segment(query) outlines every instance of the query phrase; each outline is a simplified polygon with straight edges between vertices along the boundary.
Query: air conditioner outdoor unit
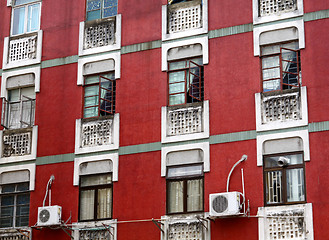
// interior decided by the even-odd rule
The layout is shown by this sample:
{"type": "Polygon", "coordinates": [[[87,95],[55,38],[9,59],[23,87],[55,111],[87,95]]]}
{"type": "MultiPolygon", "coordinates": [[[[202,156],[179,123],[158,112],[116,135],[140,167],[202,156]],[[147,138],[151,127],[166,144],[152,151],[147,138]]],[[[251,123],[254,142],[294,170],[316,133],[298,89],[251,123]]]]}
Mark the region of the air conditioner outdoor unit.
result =
{"type": "Polygon", "coordinates": [[[210,212],[209,214],[211,218],[222,217],[238,215],[240,214],[241,206],[240,201],[240,197],[241,193],[237,192],[227,192],[223,193],[209,194],[209,199],[210,203],[209,204],[210,208],[210,212]]]}
{"type": "Polygon", "coordinates": [[[38,207],[38,216],[37,225],[40,226],[46,226],[57,225],[61,224],[61,214],[62,210],[61,206],[54,205],[56,206],[50,206],[38,207]]]}

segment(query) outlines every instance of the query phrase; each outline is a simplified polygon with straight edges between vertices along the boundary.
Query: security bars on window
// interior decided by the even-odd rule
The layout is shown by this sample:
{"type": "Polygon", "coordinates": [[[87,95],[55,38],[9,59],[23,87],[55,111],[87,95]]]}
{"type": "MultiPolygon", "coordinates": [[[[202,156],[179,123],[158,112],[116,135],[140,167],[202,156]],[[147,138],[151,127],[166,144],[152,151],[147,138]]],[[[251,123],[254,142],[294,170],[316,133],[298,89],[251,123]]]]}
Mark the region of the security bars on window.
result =
{"type": "Polygon", "coordinates": [[[32,59],[36,59],[37,47],[37,36],[36,35],[17,39],[11,39],[9,43],[9,52],[8,61],[9,63],[14,62],[32,59]]]}
{"type": "Polygon", "coordinates": [[[302,115],[301,112],[300,101],[301,101],[300,97],[300,93],[297,91],[293,91],[295,92],[286,93],[270,96],[262,96],[262,124],[278,121],[300,120],[302,115]]]}
{"type": "Polygon", "coordinates": [[[184,108],[172,109],[168,108],[168,117],[167,136],[174,136],[195,133],[202,132],[203,130],[203,110],[202,105],[199,104],[195,106],[192,105],[186,108],[184,108]]]}
{"type": "Polygon", "coordinates": [[[172,6],[168,6],[168,31],[169,33],[173,33],[194,29],[201,28],[202,26],[201,6],[200,4],[196,5],[195,4],[191,6],[188,6],[182,5],[182,7],[177,8],[174,4],[172,8],[172,6]]]}
{"type": "Polygon", "coordinates": [[[259,0],[259,15],[262,16],[267,16],[275,14],[279,14],[281,13],[293,11],[297,9],[297,0],[259,0]]]}
{"type": "Polygon", "coordinates": [[[115,42],[115,21],[113,20],[107,20],[100,23],[86,24],[84,35],[84,44],[83,48],[86,49],[101,47],[114,44],[115,42]]]}
{"type": "Polygon", "coordinates": [[[81,128],[81,146],[82,148],[87,147],[91,147],[104,145],[108,145],[113,143],[113,120],[111,117],[110,119],[106,119],[94,121],[83,122],[81,128]]]}

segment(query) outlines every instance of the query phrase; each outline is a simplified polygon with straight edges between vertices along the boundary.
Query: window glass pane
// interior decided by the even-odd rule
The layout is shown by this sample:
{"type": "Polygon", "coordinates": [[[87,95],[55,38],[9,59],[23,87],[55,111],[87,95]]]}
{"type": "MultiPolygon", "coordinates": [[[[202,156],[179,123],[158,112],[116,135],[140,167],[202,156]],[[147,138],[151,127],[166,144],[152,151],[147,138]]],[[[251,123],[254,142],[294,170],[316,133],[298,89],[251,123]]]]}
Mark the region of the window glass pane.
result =
{"type": "Polygon", "coordinates": [[[92,108],[88,108],[84,109],[84,118],[86,118],[97,117],[98,115],[98,107],[90,107],[92,108]]]}
{"type": "Polygon", "coordinates": [[[23,205],[21,206],[17,206],[16,211],[16,216],[22,216],[27,215],[28,217],[29,213],[29,205],[23,205]]]}
{"type": "Polygon", "coordinates": [[[180,82],[185,82],[185,73],[187,72],[183,71],[179,71],[177,72],[173,72],[169,73],[169,83],[180,82]]]}
{"type": "Polygon", "coordinates": [[[169,70],[173,70],[185,68],[189,67],[187,65],[187,64],[186,60],[182,61],[172,62],[169,63],[169,70]]]}
{"type": "Polygon", "coordinates": [[[181,177],[188,176],[202,176],[203,174],[203,166],[201,165],[189,165],[191,166],[173,167],[169,167],[168,169],[167,178],[181,177]]]}
{"type": "Polygon", "coordinates": [[[191,212],[192,211],[202,211],[203,209],[203,179],[197,179],[195,180],[188,180],[187,183],[187,211],[191,212]]]}
{"type": "Polygon", "coordinates": [[[271,57],[266,57],[262,58],[262,67],[263,69],[266,68],[279,67],[280,63],[279,62],[279,56],[275,56],[271,57]]]}
{"type": "Polygon", "coordinates": [[[266,81],[263,82],[263,91],[265,92],[277,90],[280,90],[280,79],[276,80],[266,81]]]}
{"type": "Polygon", "coordinates": [[[17,184],[17,191],[28,191],[29,189],[29,183],[20,183],[22,184],[17,184]]]}
{"type": "Polygon", "coordinates": [[[17,195],[17,204],[25,204],[23,205],[29,204],[30,200],[30,194],[21,194],[17,195]]]}
{"type": "Polygon", "coordinates": [[[2,193],[6,193],[15,192],[15,184],[10,184],[12,185],[3,185],[2,188],[2,193]]]}
{"type": "Polygon", "coordinates": [[[263,69],[263,80],[272,79],[279,79],[278,81],[280,81],[280,68],[278,66],[277,68],[263,69]]]}
{"type": "Polygon", "coordinates": [[[99,19],[101,18],[101,10],[99,10],[95,11],[87,12],[87,16],[86,20],[89,21],[99,19]]]}
{"type": "Polygon", "coordinates": [[[266,202],[269,204],[278,203],[282,203],[282,172],[280,171],[271,171],[265,173],[266,189],[266,202]]]}
{"type": "Polygon", "coordinates": [[[9,217],[4,217],[6,218],[1,218],[0,221],[0,226],[1,228],[8,227],[12,227],[13,222],[13,218],[9,217]]]}
{"type": "Polygon", "coordinates": [[[87,11],[91,11],[100,9],[101,7],[101,0],[87,0],[87,11]]]}
{"type": "Polygon", "coordinates": [[[27,216],[22,216],[20,217],[16,217],[16,227],[27,226],[29,225],[29,217],[27,216]]]}
{"type": "Polygon", "coordinates": [[[85,77],[85,85],[87,85],[92,84],[99,83],[100,79],[99,80],[99,75],[91,75],[93,76],[89,76],[85,77]]]}
{"type": "Polygon", "coordinates": [[[19,5],[28,3],[36,1],[37,0],[15,0],[15,4],[13,5],[19,5]]]}
{"type": "Polygon", "coordinates": [[[173,105],[184,104],[185,102],[185,92],[184,94],[180,94],[170,95],[169,98],[169,105],[173,105]]]}
{"type": "Polygon", "coordinates": [[[303,168],[298,168],[294,169],[287,169],[286,173],[287,189],[287,201],[290,202],[294,202],[305,201],[305,194],[304,177],[304,173],[303,168]]]}
{"type": "Polygon", "coordinates": [[[169,86],[169,94],[178,93],[184,93],[185,95],[185,82],[179,82],[181,83],[177,83],[171,84],[169,86]]]}
{"type": "Polygon", "coordinates": [[[183,212],[184,210],[183,205],[184,207],[183,190],[183,181],[177,181],[173,182],[168,182],[168,203],[167,201],[168,207],[168,213],[183,212]]]}
{"type": "Polygon", "coordinates": [[[294,154],[292,155],[275,156],[265,157],[264,160],[266,169],[267,168],[277,167],[281,167],[284,165],[290,165],[303,164],[303,155],[301,154],[294,154]]]}
{"type": "MultiPolygon", "coordinates": [[[[89,86],[84,88],[85,92],[85,97],[94,96],[96,97],[96,100],[94,101],[97,101],[95,104],[90,104],[93,105],[98,104],[98,99],[99,87],[98,85],[94,86],[89,86]]],[[[90,105],[85,103],[85,105],[89,106],[90,105]]],[[[88,98],[90,102],[90,100],[92,98],[88,98]]],[[[87,99],[86,97],[85,99],[87,99]]]]}
{"type": "Polygon", "coordinates": [[[192,67],[196,65],[195,64],[202,66],[203,65],[203,61],[202,58],[194,58],[190,60],[190,61],[194,62],[190,64],[192,67]]]}
{"type": "Polygon", "coordinates": [[[14,215],[13,214],[14,206],[9,206],[11,207],[1,207],[1,217],[5,217],[10,216],[10,217],[14,215]]]}
{"type": "Polygon", "coordinates": [[[40,9],[40,4],[38,3],[39,4],[35,4],[28,6],[28,19],[27,28],[27,32],[35,31],[39,29],[40,9]]]}
{"type": "Polygon", "coordinates": [[[110,184],[112,183],[112,179],[111,174],[101,174],[103,175],[85,176],[81,176],[81,185],[82,187],[87,186],[93,186],[105,184],[110,184]]]}
{"type": "Polygon", "coordinates": [[[13,13],[12,31],[12,34],[15,35],[24,33],[24,29],[25,13],[25,7],[22,7],[18,8],[14,8],[13,13]]]}
{"type": "Polygon", "coordinates": [[[18,89],[12,89],[14,90],[9,90],[8,93],[8,99],[10,102],[19,101],[20,99],[20,90],[18,89]]]}
{"type": "Polygon", "coordinates": [[[93,219],[94,217],[94,207],[95,201],[94,203],[95,197],[95,190],[82,190],[84,191],[80,191],[80,220],[86,220],[93,219]]]}
{"type": "Polygon", "coordinates": [[[111,218],[112,197],[112,192],[111,188],[107,188],[105,189],[99,189],[98,192],[98,202],[97,213],[97,217],[98,219],[111,218]]]}
{"type": "Polygon", "coordinates": [[[115,6],[113,7],[105,8],[103,11],[103,18],[105,18],[117,15],[117,6],[115,6]]]}

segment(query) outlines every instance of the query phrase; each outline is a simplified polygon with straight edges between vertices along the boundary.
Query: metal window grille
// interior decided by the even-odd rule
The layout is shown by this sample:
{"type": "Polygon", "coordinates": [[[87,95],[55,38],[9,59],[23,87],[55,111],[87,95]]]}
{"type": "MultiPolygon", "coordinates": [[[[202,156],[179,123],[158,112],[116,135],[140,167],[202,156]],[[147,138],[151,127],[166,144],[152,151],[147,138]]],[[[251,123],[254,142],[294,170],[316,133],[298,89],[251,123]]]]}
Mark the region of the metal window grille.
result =
{"type": "Polygon", "coordinates": [[[262,16],[267,16],[280,13],[293,11],[297,9],[297,0],[259,0],[259,15],[262,16]]]}
{"type": "Polygon", "coordinates": [[[3,142],[2,157],[6,157],[17,156],[27,155],[31,154],[32,136],[32,131],[30,128],[29,130],[19,131],[4,131],[3,134],[3,138],[2,140],[3,142]]]}
{"type": "Polygon", "coordinates": [[[201,6],[200,4],[197,5],[179,8],[173,7],[175,8],[169,9],[168,10],[168,32],[171,33],[179,32],[194,29],[200,28],[202,27],[201,6]]]}
{"type": "Polygon", "coordinates": [[[180,223],[173,223],[169,224],[168,231],[168,240],[184,239],[185,240],[204,240],[204,232],[203,234],[204,228],[200,222],[192,222],[186,223],[182,222],[180,223]]]}
{"type": "Polygon", "coordinates": [[[286,93],[272,96],[262,96],[262,123],[264,124],[276,121],[280,121],[299,120],[302,118],[301,109],[300,104],[301,106],[301,101],[299,92],[286,93]]]}
{"type": "Polygon", "coordinates": [[[35,59],[37,54],[37,36],[35,35],[33,36],[25,37],[17,39],[13,39],[9,41],[9,47],[8,62],[10,63],[24,60],[35,59]]]}
{"type": "Polygon", "coordinates": [[[100,23],[96,23],[91,25],[87,24],[85,29],[84,32],[84,49],[88,49],[106,46],[111,45],[115,43],[115,21],[113,20],[109,21],[107,20],[100,23]]]}
{"type": "Polygon", "coordinates": [[[91,147],[104,145],[108,145],[112,143],[113,143],[113,119],[103,119],[105,120],[90,121],[83,123],[81,129],[81,147],[91,147]]]}

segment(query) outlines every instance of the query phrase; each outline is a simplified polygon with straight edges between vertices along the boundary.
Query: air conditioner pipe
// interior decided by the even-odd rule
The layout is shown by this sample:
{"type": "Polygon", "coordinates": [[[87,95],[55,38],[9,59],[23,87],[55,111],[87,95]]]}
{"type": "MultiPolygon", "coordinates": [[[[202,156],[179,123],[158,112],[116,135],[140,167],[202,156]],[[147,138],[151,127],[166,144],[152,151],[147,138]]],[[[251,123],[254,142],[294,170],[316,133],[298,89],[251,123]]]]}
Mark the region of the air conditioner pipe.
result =
{"type": "Polygon", "coordinates": [[[49,206],[51,206],[51,188],[52,184],[55,179],[54,175],[51,175],[51,176],[47,184],[46,188],[46,192],[43,202],[43,206],[44,208],[45,204],[48,193],[49,191],[49,206]]]}
{"type": "Polygon", "coordinates": [[[229,192],[229,184],[231,175],[236,166],[242,162],[248,159],[246,158],[248,157],[247,155],[243,155],[240,160],[237,161],[232,168],[228,176],[227,180],[227,184],[226,191],[229,192]]]}

